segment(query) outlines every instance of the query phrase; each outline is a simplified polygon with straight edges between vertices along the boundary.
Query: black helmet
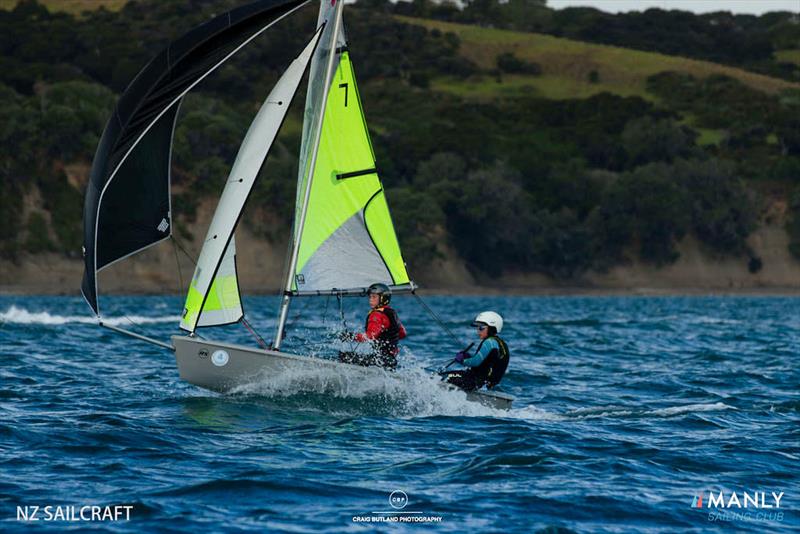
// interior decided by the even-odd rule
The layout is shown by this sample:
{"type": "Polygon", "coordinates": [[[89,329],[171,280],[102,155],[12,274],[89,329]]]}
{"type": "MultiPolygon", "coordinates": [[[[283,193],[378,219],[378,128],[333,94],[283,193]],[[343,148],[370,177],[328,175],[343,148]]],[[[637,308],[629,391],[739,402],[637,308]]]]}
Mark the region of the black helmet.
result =
{"type": "Polygon", "coordinates": [[[367,295],[376,294],[380,296],[380,305],[385,306],[389,304],[391,299],[391,289],[386,284],[380,283],[373,283],[367,290],[367,295]]]}

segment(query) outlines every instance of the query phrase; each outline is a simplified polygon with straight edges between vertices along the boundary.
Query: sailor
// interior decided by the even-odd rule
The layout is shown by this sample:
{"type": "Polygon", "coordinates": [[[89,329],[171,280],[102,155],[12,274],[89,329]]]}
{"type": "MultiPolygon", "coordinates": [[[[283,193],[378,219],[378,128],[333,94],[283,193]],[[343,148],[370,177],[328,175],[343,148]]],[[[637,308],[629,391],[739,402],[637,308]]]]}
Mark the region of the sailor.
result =
{"type": "Polygon", "coordinates": [[[462,351],[457,354],[454,361],[464,365],[466,369],[447,372],[443,373],[444,380],[466,391],[472,391],[485,386],[490,389],[496,386],[502,379],[507,369],[510,354],[506,342],[497,335],[503,330],[503,318],[494,311],[485,311],[478,314],[471,325],[477,327],[478,336],[481,341],[474,353],[470,355],[466,351],[462,351]]]}
{"type": "Polygon", "coordinates": [[[391,290],[385,283],[374,283],[366,290],[369,298],[370,311],[367,317],[364,332],[355,334],[348,332],[341,334],[339,339],[360,342],[369,342],[373,348],[370,354],[363,354],[355,352],[340,352],[339,357],[340,361],[366,366],[371,365],[377,365],[390,369],[395,369],[397,365],[398,345],[399,340],[406,337],[406,331],[394,309],[389,306],[391,299],[391,290]]]}

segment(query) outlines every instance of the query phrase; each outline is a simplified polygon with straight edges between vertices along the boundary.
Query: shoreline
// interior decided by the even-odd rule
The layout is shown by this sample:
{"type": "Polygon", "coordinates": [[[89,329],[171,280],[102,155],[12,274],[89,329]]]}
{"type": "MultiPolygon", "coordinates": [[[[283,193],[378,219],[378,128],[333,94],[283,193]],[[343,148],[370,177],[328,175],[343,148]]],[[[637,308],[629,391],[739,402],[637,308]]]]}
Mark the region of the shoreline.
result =
{"type": "MultiPolygon", "coordinates": [[[[444,258],[414,272],[420,295],[550,297],[563,296],[800,296],[800,261],[789,254],[788,236],[781,226],[773,225],[760,228],[750,236],[751,249],[763,259],[763,268],[752,273],[743,258],[713,257],[694,239],[686,237],[678,244],[679,258],[673,263],[660,267],[632,260],[616,265],[603,272],[590,270],[572,279],[558,280],[536,272],[505,271],[496,278],[471,271],[454,251],[447,249],[444,258]]],[[[117,263],[97,274],[101,295],[172,295],[184,297],[188,281],[195,266],[183,256],[176,257],[174,248],[163,246],[144,250],[136,261],[117,263]]],[[[60,295],[79,296],[84,265],[82,261],[54,253],[36,255],[24,254],[16,263],[0,259],[0,295],[60,295]]],[[[280,295],[284,268],[279,245],[265,241],[244,229],[236,236],[242,252],[236,254],[240,294],[247,295],[280,295]]]]}

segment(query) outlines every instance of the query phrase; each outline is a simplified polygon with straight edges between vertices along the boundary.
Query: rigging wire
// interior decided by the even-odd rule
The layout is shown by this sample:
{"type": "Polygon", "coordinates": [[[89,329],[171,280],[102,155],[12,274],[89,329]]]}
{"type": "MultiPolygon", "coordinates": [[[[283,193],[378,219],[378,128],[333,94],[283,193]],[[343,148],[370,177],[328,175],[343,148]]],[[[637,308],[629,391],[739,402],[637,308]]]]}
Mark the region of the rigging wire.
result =
{"type": "Polygon", "coordinates": [[[252,334],[259,344],[264,350],[268,350],[268,346],[262,337],[249,323],[243,315],[240,320],[241,324],[252,334]]]}
{"type": "MultiPolygon", "coordinates": [[[[141,328],[141,325],[140,325],[136,323],[128,316],[124,314],[121,316],[126,319],[133,327],[137,329],[141,328]]],[[[135,330],[132,333],[139,336],[142,336],[142,334],[138,334],[135,330]]],[[[101,321],[101,326],[103,326],[102,323],[101,321]]]]}
{"type": "Polygon", "coordinates": [[[326,326],[327,319],[327,315],[330,298],[330,295],[327,295],[325,301],[325,306],[323,314],[323,327],[326,326]]]}
{"type": "Polygon", "coordinates": [[[176,240],[172,240],[173,245],[173,249],[175,256],[177,269],[178,271],[179,285],[177,293],[180,297],[184,287],[182,274],[182,270],[180,264],[177,247],[176,240]]]}
{"type": "Polygon", "coordinates": [[[424,301],[416,292],[417,291],[412,291],[412,295],[417,299],[420,304],[427,312],[441,327],[450,337],[456,345],[461,346],[463,345],[463,342],[456,337],[455,335],[439,317],[424,301]]]}
{"type": "MultiPolygon", "coordinates": [[[[264,339],[246,319],[243,315],[239,322],[251,333],[261,347],[266,350],[269,348],[264,339]]],[[[180,243],[173,234],[173,244],[185,254],[195,266],[197,262],[193,258],[180,243]]],[[[179,260],[177,254],[177,248],[175,251],[176,258],[176,262],[178,266],[179,275],[181,282],[181,287],[184,287],[183,284],[179,260]]]]}
{"type": "Polygon", "coordinates": [[[346,320],[343,308],[343,302],[342,295],[339,293],[336,294],[340,312],[340,317],[343,327],[345,331],[349,330],[346,320]]]}
{"type": "MultiPolygon", "coordinates": [[[[337,293],[336,295],[339,307],[340,317],[342,324],[344,333],[348,333],[349,329],[344,312],[343,299],[341,293],[337,293]]],[[[354,339],[347,341],[347,337],[341,340],[348,344],[348,346],[351,351],[356,349],[354,345],[355,341],[354,339]]]]}
{"type": "MultiPolygon", "coordinates": [[[[126,333],[153,343],[165,346],[169,346],[168,345],[146,338],[140,334],[137,334],[135,331],[129,332],[122,330],[118,330],[121,332],[126,333]]],[[[188,253],[180,244],[173,234],[172,238],[173,246],[177,245],[192,262],[196,264],[195,260],[188,253]]],[[[181,272],[180,262],[177,253],[177,249],[174,247],[175,254],[179,277],[179,282],[182,288],[183,286],[182,271],[181,272]]],[[[134,321],[126,314],[122,314],[122,317],[130,323],[134,328],[138,329],[142,327],[134,321]]],[[[179,287],[178,294],[183,290],[179,287]]],[[[109,325],[108,328],[114,329],[115,328],[109,325]]],[[[100,325],[104,326],[101,320],[100,325]]],[[[199,339],[204,339],[198,335],[199,339]]],[[[3,323],[0,323],[1,328],[3,323]]]]}
{"type": "Polygon", "coordinates": [[[173,234],[172,239],[177,246],[187,257],[192,263],[193,265],[197,264],[196,260],[190,255],[173,234]]]}

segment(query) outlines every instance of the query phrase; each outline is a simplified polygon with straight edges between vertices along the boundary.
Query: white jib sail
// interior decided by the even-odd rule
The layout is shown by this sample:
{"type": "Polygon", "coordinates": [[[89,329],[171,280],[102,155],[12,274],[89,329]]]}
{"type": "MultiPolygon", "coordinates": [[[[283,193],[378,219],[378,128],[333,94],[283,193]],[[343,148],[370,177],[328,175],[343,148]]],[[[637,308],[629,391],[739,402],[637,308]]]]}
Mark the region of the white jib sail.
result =
{"type": "Polygon", "coordinates": [[[219,283],[214,294],[231,293],[223,288],[231,288],[231,282],[236,284],[236,294],[238,298],[233,248],[227,254],[228,244],[233,242],[233,234],[240,215],[260,169],[276,137],[322,32],[320,28],[299,56],[292,62],[266,99],[250,126],[238,153],[209,228],[189,289],[180,327],[192,333],[198,326],[209,326],[233,322],[242,317],[241,301],[237,298],[220,302],[220,306],[229,308],[223,313],[215,313],[211,322],[199,318],[208,310],[206,304],[213,285],[219,283]],[[220,279],[223,274],[227,275],[228,280],[220,279]],[[220,322],[212,321],[217,318],[220,322]]]}

